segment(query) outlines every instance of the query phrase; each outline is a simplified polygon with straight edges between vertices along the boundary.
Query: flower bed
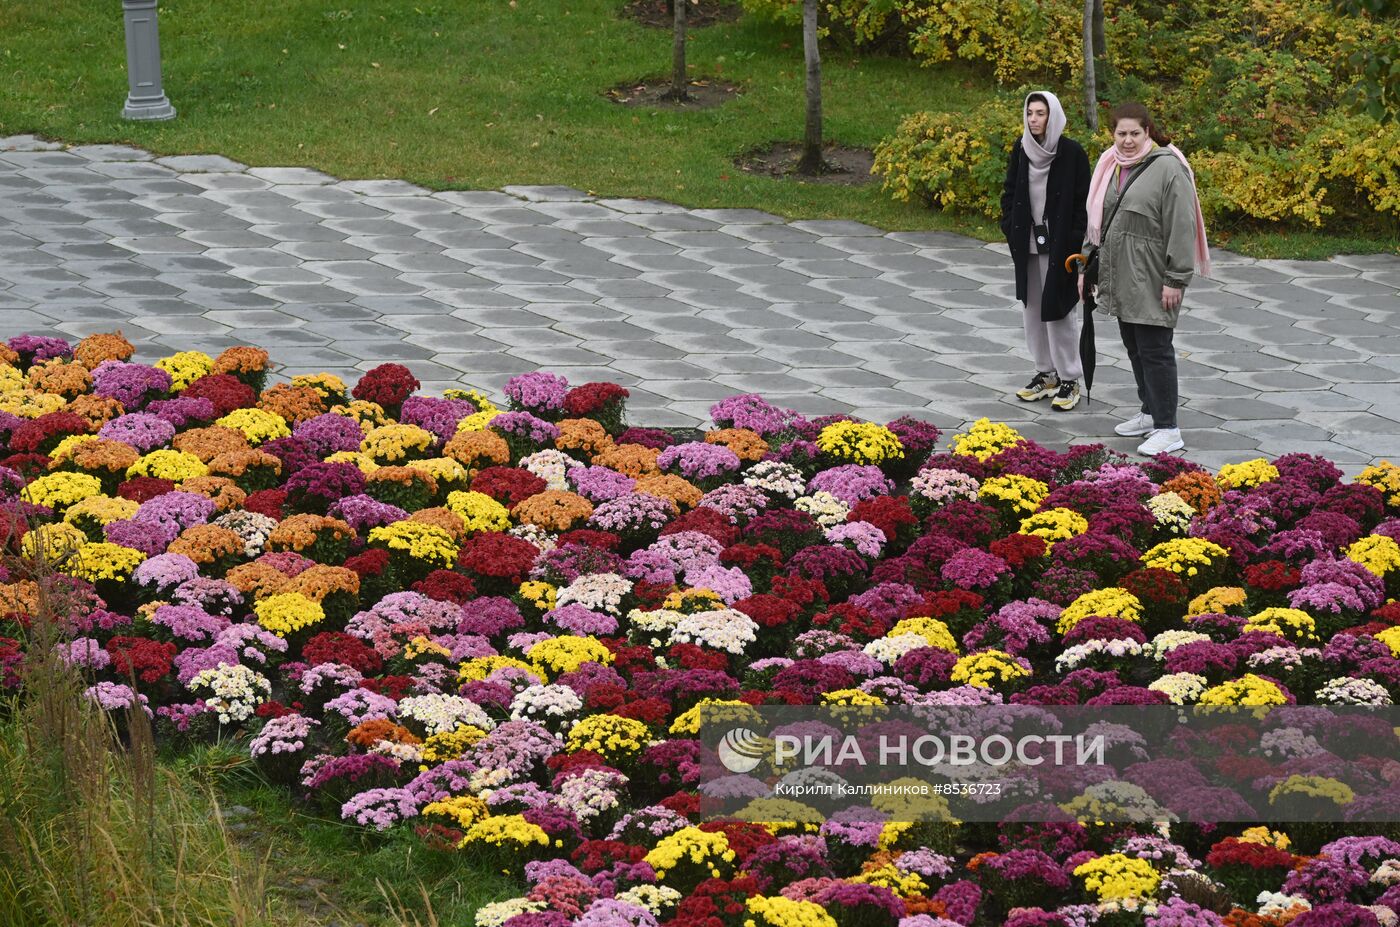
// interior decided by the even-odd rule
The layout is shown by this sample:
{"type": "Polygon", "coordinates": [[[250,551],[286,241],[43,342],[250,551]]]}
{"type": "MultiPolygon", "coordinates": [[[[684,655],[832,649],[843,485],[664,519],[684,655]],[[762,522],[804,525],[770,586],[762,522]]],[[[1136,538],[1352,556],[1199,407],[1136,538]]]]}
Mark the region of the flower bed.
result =
{"type": "MultiPolygon", "coordinates": [[[[351,388],[323,373],[265,389],[265,352],[181,353],[146,367],[119,336],[95,335],[78,344],[26,335],[0,349],[0,492],[12,550],[47,560],[86,604],[67,618],[63,657],[93,677],[89,697],[107,710],[144,706],[167,738],[241,732],[259,769],[325,812],[376,830],[412,828],[436,851],[464,854],[521,876],[523,895],[480,911],[478,927],[652,927],[945,927],[950,924],[1392,924],[1400,907],[1400,847],[1369,824],[1272,827],[1102,825],[1086,822],[919,826],[877,820],[704,821],[697,789],[696,706],[867,704],[1390,704],[1400,696],[1400,466],[1374,466],[1350,483],[1325,459],[1299,454],[1205,471],[1177,457],[1132,464],[1097,445],[1051,451],[984,419],[937,451],[938,429],[908,418],[883,426],[837,417],[809,420],[750,395],[719,401],[703,436],[624,426],[625,389],[526,373],[507,385],[508,411],[472,390],[425,398],[408,370],[386,363],[351,388]]],[[[40,589],[8,569],[0,586],[0,685],[21,687],[26,633],[40,589]]],[[[1310,796],[1345,804],[1349,788],[1310,762],[1302,745],[1299,780],[1310,796]]]]}

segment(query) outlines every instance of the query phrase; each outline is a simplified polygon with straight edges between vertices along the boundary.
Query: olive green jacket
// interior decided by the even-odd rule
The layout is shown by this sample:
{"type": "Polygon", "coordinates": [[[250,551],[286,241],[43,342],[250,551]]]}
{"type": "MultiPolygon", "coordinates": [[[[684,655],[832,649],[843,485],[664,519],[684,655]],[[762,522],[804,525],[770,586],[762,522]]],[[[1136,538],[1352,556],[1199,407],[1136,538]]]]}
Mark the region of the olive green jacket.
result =
{"type": "Polygon", "coordinates": [[[1130,185],[1120,207],[1118,185],[1111,182],[1105,198],[1104,217],[1114,216],[1100,251],[1099,285],[1096,294],[1098,309],[1125,322],[1175,328],[1180,309],[1168,312],[1160,305],[1163,285],[1184,289],[1193,281],[1196,223],[1196,195],[1186,168],[1166,147],[1157,147],[1135,170],[1146,172],[1130,185]]]}

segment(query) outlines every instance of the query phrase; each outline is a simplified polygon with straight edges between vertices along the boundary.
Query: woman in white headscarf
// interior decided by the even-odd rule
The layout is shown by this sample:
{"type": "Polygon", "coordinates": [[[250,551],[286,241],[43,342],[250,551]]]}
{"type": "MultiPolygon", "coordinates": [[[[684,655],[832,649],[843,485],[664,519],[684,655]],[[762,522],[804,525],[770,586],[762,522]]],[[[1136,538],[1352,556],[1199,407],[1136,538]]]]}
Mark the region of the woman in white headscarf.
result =
{"type": "Polygon", "coordinates": [[[1063,134],[1067,118],[1057,97],[1047,90],[1028,94],[1023,109],[1023,136],[1010,155],[1001,204],[1001,224],[1015,264],[1017,298],[1022,302],[1026,345],[1036,369],[1031,382],[1016,395],[1028,403],[1052,396],[1052,408],[1068,412],[1079,403],[1084,370],[1080,346],[1082,318],[1078,310],[1078,270],[1065,270],[1066,258],[1078,252],[1087,226],[1086,206],[1091,173],[1084,148],[1063,134]]]}

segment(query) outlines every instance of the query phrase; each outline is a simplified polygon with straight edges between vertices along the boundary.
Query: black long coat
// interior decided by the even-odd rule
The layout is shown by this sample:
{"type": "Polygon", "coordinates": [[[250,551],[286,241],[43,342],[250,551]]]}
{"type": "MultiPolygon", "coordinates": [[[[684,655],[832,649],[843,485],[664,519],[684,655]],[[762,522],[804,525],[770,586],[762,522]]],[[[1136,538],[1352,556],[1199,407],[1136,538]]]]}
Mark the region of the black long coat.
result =
{"type": "MultiPolygon", "coordinates": [[[[1087,201],[1091,174],[1087,156],[1081,146],[1071,138],[1061,136],[1048,177],[1045,208],[1049,237],[1049,267],[1041,298],[1042,321],[1055,321],[1065,318],[1078,302],[1077,271],[1065,271],[1065,259],[1081,250],[1087,227],[1087,201]]],[[[1029,163],[1018,140],[1010,156],[1001,204],[1001,228],[1007,240],[1015,265],[1017,299],[1027,301],[1027,282],[1032,224],[1029,184],[1029,163]]]]}

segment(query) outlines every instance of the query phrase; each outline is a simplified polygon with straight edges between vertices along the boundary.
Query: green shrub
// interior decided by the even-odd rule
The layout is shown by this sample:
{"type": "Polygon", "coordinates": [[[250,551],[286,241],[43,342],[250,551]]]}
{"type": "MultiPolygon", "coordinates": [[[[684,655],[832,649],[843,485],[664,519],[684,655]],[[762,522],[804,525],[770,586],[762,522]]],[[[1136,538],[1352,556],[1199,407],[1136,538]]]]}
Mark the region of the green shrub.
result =
{"type": "MultiPolygon", "coordinates": [[[[1114,100],[1141,99],[1191,159],[1197,173],[1205,217],[1216,224],[1246,221],[1315,229],[1376,215],[1400,217],[1396,131],[1365,115],[1347,114],[1341,103],[1354,93],[1355,77],[1335,68],[1349,46],[1400,43],[1400,23],[1338,14],[1329,0],[1301,0],[1286,4],[1262,0],[1201,0],[1127,4],[1124,0],[1107,0],[1108,86],[1114,100]]],[[[894,198],[995,217],[1008,153],[1020,134],[1019,106],[1028,85],[1055,88],[1068,107],[1080,95],[1082,5],[1076,0],[968,0],[959,3],[907,0],[897,8],[912,52],[927,63],[959,59],[982,64],[1002,87],[1024,86],[972,114],[912,113],[877,147],[875,169],[894,198]]],[[[1093,139],[1079,137],[1093,158],[1110,143],[1106,130],[1093,139]]],[[[848,2],[824,8],[834,22],[850,7],[848,2]]],[[[859,39],[852,17],[843,26],[859,39]]],[[[1083,122],[1071,116],[1070,135],[1083,122]]]]}
{"type": "Polygon", "coordinates": [[[884,176],[883,189],[902,202],[918,201],[941,209],[998,215],[1001,189],[1011,148],[1020,139],[1020,97],[1006,97],[969,114],[918,112],[905,117],[897,132],[877,145],[873,172],[884,176]]]}

